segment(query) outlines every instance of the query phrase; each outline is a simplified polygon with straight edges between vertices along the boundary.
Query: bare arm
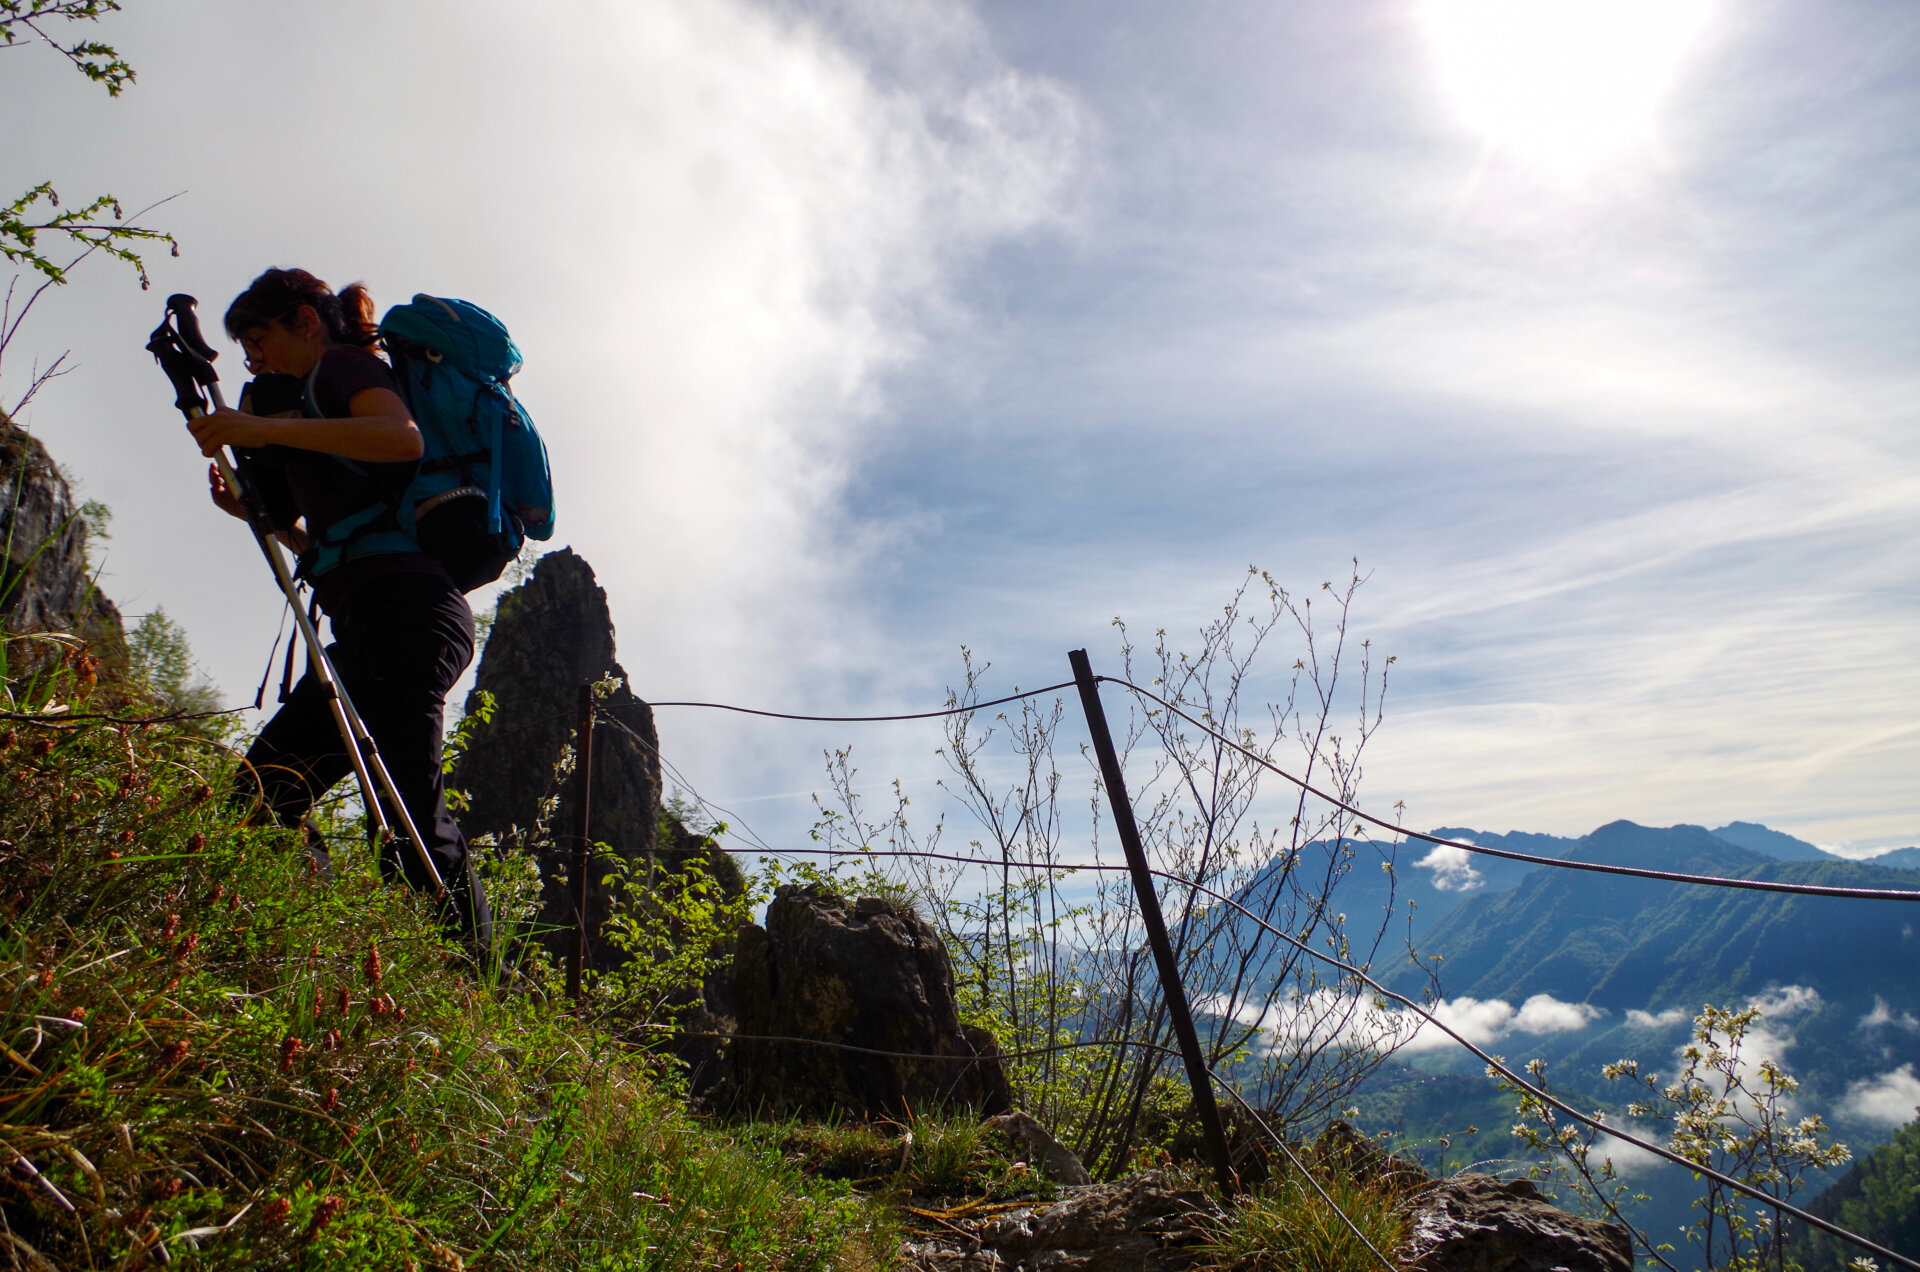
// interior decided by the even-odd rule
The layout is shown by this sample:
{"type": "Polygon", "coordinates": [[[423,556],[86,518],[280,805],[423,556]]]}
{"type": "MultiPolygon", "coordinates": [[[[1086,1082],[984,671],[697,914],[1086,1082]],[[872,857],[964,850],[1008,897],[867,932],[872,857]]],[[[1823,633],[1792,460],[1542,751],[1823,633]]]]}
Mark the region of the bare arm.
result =
{"type": "Polygon", "coordinates": [[[332,419],[268,419],[224,408],[190,422],[189,428],[205,454],[212,457],[222,445],[254,447],[276,444],[367,462],[408,462],[423,455],[424,442],[402,399],[389,388],[370,387],[357,392],[349,403],[350,417],[332,419]]]}

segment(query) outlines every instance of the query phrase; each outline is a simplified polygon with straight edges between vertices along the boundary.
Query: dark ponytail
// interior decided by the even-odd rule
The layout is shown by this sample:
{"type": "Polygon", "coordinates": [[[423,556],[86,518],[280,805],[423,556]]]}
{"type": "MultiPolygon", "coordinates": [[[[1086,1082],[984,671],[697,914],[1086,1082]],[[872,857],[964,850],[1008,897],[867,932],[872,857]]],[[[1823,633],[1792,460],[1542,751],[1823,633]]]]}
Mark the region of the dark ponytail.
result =
{"type": "Polygon", "coordinates": [[[371,348],[379,341],[372,298],[364,285],[355,282],[336,295],[327,284],[305,270],[273,268],[264,272],[231,304],[223,319],[227,333],[237,339],[244,333],[287,319],[302,305],[311,306],[319,316],[331,343],[371,348]]]}

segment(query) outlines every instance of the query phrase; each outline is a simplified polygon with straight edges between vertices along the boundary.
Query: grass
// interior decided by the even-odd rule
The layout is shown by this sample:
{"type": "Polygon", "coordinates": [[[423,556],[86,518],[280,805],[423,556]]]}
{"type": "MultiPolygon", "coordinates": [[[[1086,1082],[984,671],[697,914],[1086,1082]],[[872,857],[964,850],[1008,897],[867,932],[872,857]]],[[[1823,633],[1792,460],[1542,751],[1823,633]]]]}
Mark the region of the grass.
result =
{"type": "Polygon", "coordinates": [[[878,1124],[790,1121],[742,1125],[739,1131],[747,1141],[769,1148],[809,1177],[841,1180],[866,1193],[919,1205],[966,1199],[986,1203],[1054,1199],[1057,1188],[1042,1174],[1021,1159],[1010,1140],[966,1115],[919,1118],[911,1128],[894,1123],[878,1124]]]}
{"type": "Polygon", "coordinates": [[[14,1169],[0,1174],[0,1244],[14,1266],[103,1269],[157,1266],[330,1268],[857,1269],[884,1265],[893,1243],[888,1211],[751,1134],[690,1118],[664,1065],[596,1028],[462,969],[418,896],[372,882],[363,854],[336,852],[337,882],[319,879],[289,833],[239,827],[224,797],[235,760],[223,747],[175,727],[14,721],[0,735],[0,1148],[14,1169]]]}
{"type": "Polygon", "coordinates": [[[1302,1158],[1302,1169],[1284,1163],[1271,1179],[1243,1197],[1204,1252],[1203,1266],[1216,1272],[1382,1272],[1380,1252],[1397,1267],[1411,1232],[1413,1201],[1427,1182],[1422,1172],[1367,1146],[1337,1123],[1302,1158]]]}

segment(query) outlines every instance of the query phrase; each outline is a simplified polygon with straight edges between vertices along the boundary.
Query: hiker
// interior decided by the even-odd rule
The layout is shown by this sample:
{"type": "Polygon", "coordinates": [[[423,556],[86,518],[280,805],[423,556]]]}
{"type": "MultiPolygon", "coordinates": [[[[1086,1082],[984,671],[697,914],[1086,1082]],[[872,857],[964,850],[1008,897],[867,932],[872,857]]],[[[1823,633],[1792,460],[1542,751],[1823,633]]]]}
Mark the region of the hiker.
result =
{"type": "MultiPolygon", "coordinates": [[[[230,444],[241,457],[245,479],[259,494],[277,534],[296,554],[333,631],[328,651],[346,692],[357,705],[447,889],[443,918],[480,958],[491,946],[491,916],[464,837],[446,805],[441,768],[445,697],[474,656],[473,614],[459,585],[390,518],[359,516],[397,501],[413,478],[424,444],[392,368],[374,351],[379,338],[369,293],[358,283],[337,294],[304,269],[268,269],[231,304],[223,320],[255,376],[237,409],[218,408],[188,424],[207,456],[230,444]],[[344,521],[356,527],[350,535],[327,534],[344,521]]],[[[320,677],[310,668],[251,746],[237,796],[260,804],[254,820],[299,826],[319,797],[353,770],[320,677]]],[[[401,872],[416,889],[433,890],[427,870],[410,846],[388,843],[379,862],[385,878],[401,872]]],[[[214,504],[243,519],[244,509],[215,466],[209,473],[214,504]]],[[[324,867],[325,844],[312,845],[324,867]]]]}

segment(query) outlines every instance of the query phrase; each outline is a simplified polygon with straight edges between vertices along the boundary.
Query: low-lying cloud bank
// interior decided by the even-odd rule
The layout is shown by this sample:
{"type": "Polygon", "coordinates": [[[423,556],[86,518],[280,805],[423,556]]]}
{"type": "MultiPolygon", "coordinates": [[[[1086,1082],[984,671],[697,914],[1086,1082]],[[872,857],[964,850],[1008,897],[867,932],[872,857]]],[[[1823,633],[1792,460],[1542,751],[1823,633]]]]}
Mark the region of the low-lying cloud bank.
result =
{"type": "Polygon", "coordinates": [[[1920,1077],[1916,1077],[1913,1063],[1906,1063],[1889,1072],[1851,1084],[1842,1102],[1843,1111],[1853,1118],[1889,1129],[1896,1128],[1914,1120],[1920,1109],[1920,1077]]]}
{"type": "MultiPolygon", "coordinates": [[[[1529,997],[1517,1008],[1504,1000],[1467,997],[1439,1000],[1428,1009],[1433,1021],[1405,1008],[1384,1007],[1357,995],[1323,990],[1281,1000],[1262,1010],[1258,1005],[1240,1005],[1230,1013],[1243,1024],[1256,1025],[1263,1031],[1269,1051],[1288,1049],[1304,1043],[1339,1043],[1397,1049],[1401,1054],[1421,1054],[1459,1045],[1447,1030],[1480,1047],[1516,1034],[1537,1036],[1581,1030],[1607,1013],[1589,1004],[1564,1002],[1544,993],[1529,997]]],[[[1227,1005],[1217,1000],[1199,1003],[1200,1010],[1227,1015],[1227,1005]]]]}

